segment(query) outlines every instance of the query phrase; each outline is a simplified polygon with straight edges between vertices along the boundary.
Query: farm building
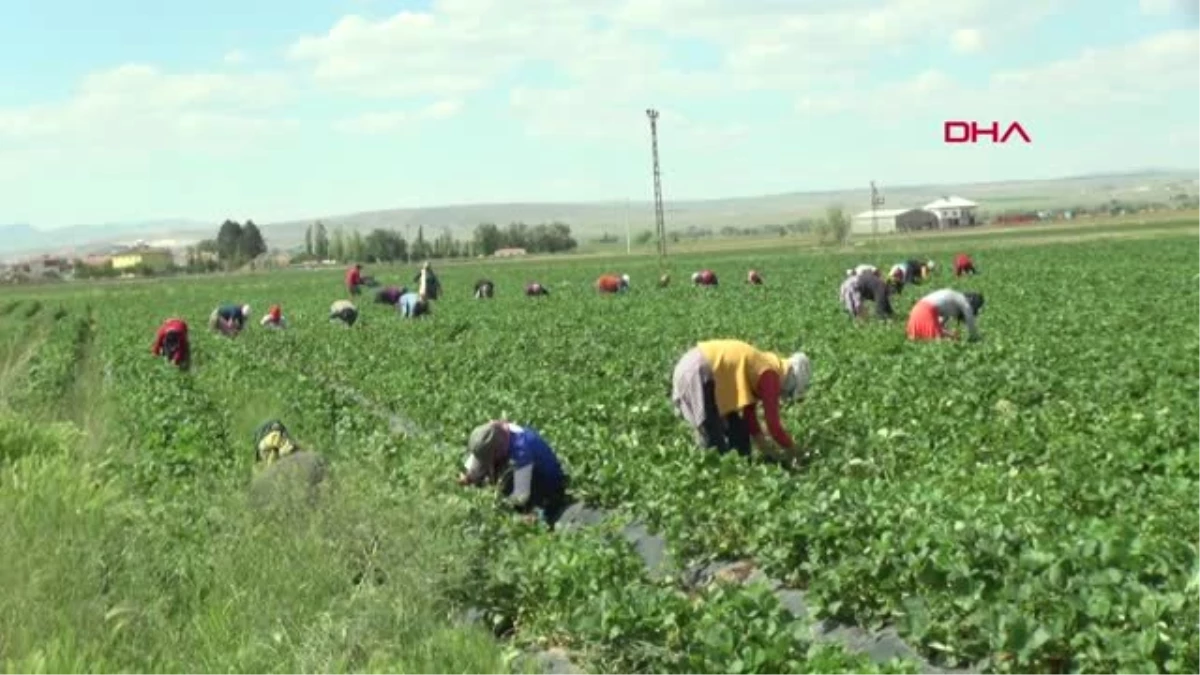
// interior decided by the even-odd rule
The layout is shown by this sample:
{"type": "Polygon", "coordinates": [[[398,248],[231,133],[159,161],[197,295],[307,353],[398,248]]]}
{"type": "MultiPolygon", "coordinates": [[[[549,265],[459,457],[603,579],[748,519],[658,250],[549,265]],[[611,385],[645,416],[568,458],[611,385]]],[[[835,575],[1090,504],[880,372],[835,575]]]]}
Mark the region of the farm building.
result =
{"type": "Polygon", "coordinates": [[[882,234],[937,228],[938,218],[933,212],[915,208],[868,211],[855,215],[851,223],[851,234],[868,235],[875,233],[882,234]]]}
{"type": "Polygon", "coordinates": [[[170,250],[146,247],[131,249],[112,256],[112,265],[115,270],[121,270],[144,266],[154,271],[162,271],[168,268],[173,262],[173,255],[170,250]]]}
{"type": "Polygon", "coordinates": [[[964,226],[975,226],[978,222],[976,214],[978,204],[969,200],[954,196],[945,196],[926,205],[924,209],[937,215],[940,229],[964,226]]]}
{"type": "Polygon", "coordinates": [[[522,248],[505,248],[496,250],[493,254],[494,257],[517,257],[526,255],[527,253],[526,249],[522,248]]]}

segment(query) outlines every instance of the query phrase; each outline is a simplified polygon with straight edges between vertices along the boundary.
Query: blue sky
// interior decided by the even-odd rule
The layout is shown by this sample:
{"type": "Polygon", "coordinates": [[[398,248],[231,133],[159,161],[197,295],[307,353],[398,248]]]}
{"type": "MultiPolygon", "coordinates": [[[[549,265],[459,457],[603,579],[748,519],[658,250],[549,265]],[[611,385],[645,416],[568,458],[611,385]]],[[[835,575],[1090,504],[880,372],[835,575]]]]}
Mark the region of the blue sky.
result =
{"type": "Polygon", "coordinates": [[[565,0],[259,0],[255,2],[151,3],[144,0],[43,0],[6,7],[0,38],[0,219],[43,227],[169,218],[282,220],[367,210],[457,203],[647,199],[651,194],[646,106],[659,107],[665,195],[670,200],[854,187],[873,179],[884,185],[1033,178],[1145,168],[1197,168],[1200,124],[1197,0],[590,0],[584,4],[565,0]],[[1019,121],[1033,138],[1032,144],[946,146],[941,125],[947,119],[1019,121]]]}

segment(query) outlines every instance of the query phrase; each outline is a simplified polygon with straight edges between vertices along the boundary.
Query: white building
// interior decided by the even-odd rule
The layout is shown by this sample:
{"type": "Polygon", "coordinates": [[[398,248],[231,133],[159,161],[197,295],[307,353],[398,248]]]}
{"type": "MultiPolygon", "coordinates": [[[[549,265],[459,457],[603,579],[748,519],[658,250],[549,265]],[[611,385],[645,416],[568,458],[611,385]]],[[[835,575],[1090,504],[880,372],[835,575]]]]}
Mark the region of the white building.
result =
{"type": "Polygon", "coordinates": [[[950,228],[964,226],[972,226],[978,223],[976,215],[978,204],[969,200],[954,196],[946,196],[925,205],[924,209],[937,215],[940,228],[950,228]]]}
{"type": "Polygon", "coordinates": [[[939,220],[936,215],[928,210],[907,208],[870,211],[866,211],[853,216],[851,223],[851,234],[860,235],[885,234],[930,229],[937,229],[939,220]]]}

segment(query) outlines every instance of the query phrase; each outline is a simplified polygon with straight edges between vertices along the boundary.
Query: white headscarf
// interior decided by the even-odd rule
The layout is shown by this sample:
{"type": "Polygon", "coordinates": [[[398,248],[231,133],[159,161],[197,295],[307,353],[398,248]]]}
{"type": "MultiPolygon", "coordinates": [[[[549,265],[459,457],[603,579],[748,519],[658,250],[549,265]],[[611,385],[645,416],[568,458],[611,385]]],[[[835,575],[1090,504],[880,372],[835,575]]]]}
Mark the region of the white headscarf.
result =
{"type": "Polygon", "coordinates": [[[243,316],[248,318],[251,314],[251,306],[248,304],[243,305],[241,309],[243,316]]]}
{"type": "Polygon", "coordinates": [[[809,387],[811,379],[811,363],[807,355],[802,352],[796,352],[787,360],[788,370],[783,385],[785,398],[794,399],[803,399],[809,387]]]}

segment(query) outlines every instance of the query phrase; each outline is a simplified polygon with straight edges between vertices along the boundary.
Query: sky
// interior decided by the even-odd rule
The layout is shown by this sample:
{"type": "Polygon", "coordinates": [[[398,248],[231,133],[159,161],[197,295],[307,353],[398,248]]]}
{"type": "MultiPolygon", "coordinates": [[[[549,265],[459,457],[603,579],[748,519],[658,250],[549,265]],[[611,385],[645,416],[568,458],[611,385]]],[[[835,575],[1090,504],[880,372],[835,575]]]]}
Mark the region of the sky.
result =
{"type": "Polygon", "coordinates": [[[217,221],[230,217],[263,223],[381,209],[469,203],[652,199],[648,107],[658,109],[664,199],[697,199],[884,185],[1046,178],[1149,168],[1197,169],[1200,144],[1200,19],[1196,0],[240,0],[193,2],[40,0],[8,5],[0,22],[0,223],[27,223],[39,228],[177,218],[217,221]],[[942,125],[948,120],[1021,124],[1032,142],[945,144],[942,125]]]}

